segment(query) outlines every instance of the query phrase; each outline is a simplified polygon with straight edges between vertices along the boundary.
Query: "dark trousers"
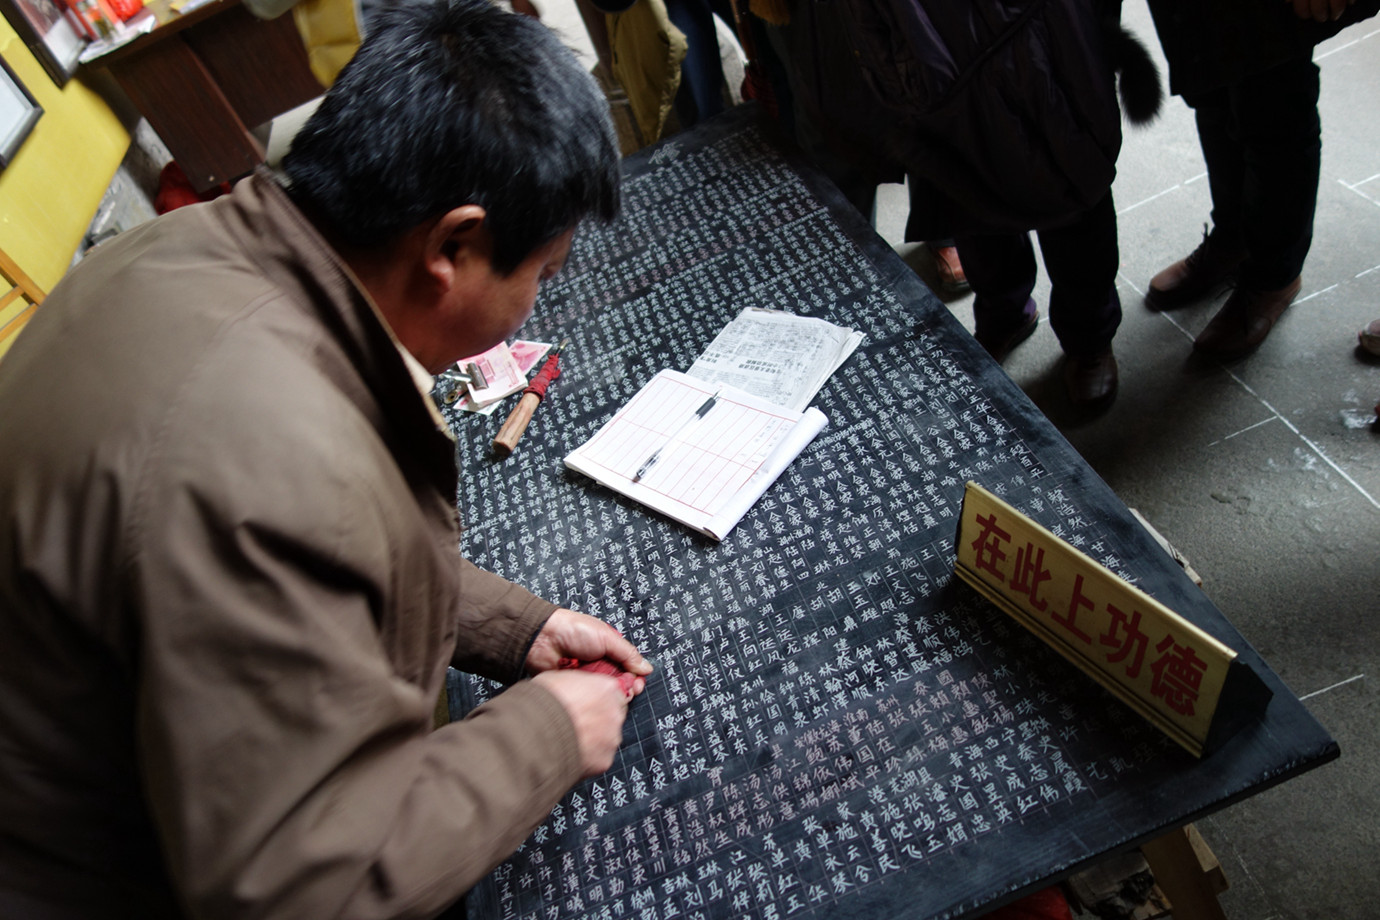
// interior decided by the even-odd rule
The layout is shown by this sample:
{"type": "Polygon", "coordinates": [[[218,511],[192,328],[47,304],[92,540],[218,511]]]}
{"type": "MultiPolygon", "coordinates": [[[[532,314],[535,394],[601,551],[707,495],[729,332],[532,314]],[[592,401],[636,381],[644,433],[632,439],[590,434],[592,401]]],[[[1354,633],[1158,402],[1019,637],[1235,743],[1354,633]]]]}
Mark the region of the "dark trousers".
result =
{"type": "Polygon", "coordinates": [[[722,87],[724,80],[714,17],[717,13],[728,25],[734,22],[731,6],[724,0],[666,0],[668,19],[687,37],[687,52],[681,66],[682,82],[676,101],[676,111],[683,127],[689,127],[724,110],[722,87]]]}
{"type": "MultiPolygon", "coordinates": [[[[1102,200],[1065,227],[1038,231],[1041,253],[1052,287],[1049,306],[1049,322],[1066,354],[1088,357],[1110,346],[1121,319],[1121,308],[1114,284],[1119,265],[1116,215],[1111,191],[1102,200]]],[[[955,241],[964,270],[974,293],[974,310],[979,336],[999,338],[1016,329],[1034,309],[1030,301],[1038,270],[1028,232],[959,236],[955,241]]]]}
{"type": "Polygon", "coordinates": [[[1321,139],[1318,111],[1319,69],[1306,57],[1257,74],[1235,85],[1184,98],[1194,108],[1213,201],[1212,218],[1214,239],[1248,254],[1238,276],[1245,287],[1269,291],[1284,287],[1299,275],[1311,244],[1320,168],[1321,139]]]}

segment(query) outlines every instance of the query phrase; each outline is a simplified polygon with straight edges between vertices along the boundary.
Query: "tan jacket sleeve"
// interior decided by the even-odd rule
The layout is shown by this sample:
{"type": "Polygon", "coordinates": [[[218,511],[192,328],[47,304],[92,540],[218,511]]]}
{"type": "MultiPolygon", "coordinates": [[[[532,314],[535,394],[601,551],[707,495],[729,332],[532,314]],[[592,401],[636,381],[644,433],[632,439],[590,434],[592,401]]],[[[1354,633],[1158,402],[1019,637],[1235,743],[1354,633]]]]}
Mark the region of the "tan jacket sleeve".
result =
{"type": "Polygon", "coordinates": [[[451,666],[502,682],[510,682],[523,676],[526,656],[535,637],[557,606],[534,595],[523,588],[462,559],[461,564],[461,631],[466,639],[458,644],[451,666]]]}
{"type": "MultiPolygon", "coordinates": [[[[143,491],[146,507],[132,519],[132,588],[142,610],[136,731],[146,792],[173,883],[193,918],[426,918],[446,907],[513,851],[580,776],[574,728],[555,697],[531,682],[517,684],[461,722],[429,732],[446,656],[428,662],[424,649],[445,647],[453,612],[419,625],[389,609],[399,596],[426,612],[425,598],[447,597],[416,577],[416,556],[455,549],[429,534],[401,546],[397,495],[369,479],[386,465],[382,447],[346,433],[350,455],[306,426],[283,426],[262,435],[240,423],[257,449],[207,462],[222,445],[213,433],[183,430],[143,491]],[[310,477],[287,473],[288,462],[311,469],[310,477]]],[[[541,607],[528,600],[481,644],[499,662],[512,666],[541,607]]],[[[502,593],[471,613],[471,625],[510,607],[502,593]]]]}

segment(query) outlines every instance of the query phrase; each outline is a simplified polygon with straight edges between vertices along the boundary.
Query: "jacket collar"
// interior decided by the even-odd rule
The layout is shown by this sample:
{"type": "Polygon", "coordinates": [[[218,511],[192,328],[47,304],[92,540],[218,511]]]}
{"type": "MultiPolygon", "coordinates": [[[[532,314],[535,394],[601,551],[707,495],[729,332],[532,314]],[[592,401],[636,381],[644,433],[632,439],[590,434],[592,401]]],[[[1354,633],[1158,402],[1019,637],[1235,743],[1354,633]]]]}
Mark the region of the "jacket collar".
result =
{"type": "Polygon", "coordinates": [[[261,169],[237,185],[231,195],[213,204],[222,207],[229,232],[237,236],[270,282],[290,295],[290,301],[314,312],[346,359],[333,361],[322,353],[322,369],[366,412],[405,468],[419,462],[433,481],[455,499],[455,449],[452,435],[428,394],[422,392],[404,356],[406,352],[363,285],[267,169],[261,169]]]}

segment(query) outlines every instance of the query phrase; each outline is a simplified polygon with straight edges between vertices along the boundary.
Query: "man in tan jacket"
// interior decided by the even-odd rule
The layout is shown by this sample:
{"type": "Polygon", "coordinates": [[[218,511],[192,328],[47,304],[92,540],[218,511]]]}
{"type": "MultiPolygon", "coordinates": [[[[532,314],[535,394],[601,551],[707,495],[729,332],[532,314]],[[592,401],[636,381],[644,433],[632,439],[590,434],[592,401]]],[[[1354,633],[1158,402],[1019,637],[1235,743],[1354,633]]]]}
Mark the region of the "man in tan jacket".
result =
{"type": "Polygon", "coordinates": [[[34,918],[419,918],[438,914],[514,850],[574,783],[611,765],[628,705],[651,667],[612,627],[545,601],[460,559],[454,446],[427,397],[429,375],[512,334],[531,312],[540,282],[561,268],[576,224],[588,214],[609,220],[618,210],[618,160],[604,102],[589,77],[541,25],[478,0],[416,0],[388,10],[293,146],[283,184],[260,172],[214,203],[182,208],[101,246],[59,284],[0,367],[0,798],[0,916],[34,918]],[[433,707],[449,664],[515,684],[466,719],[430,732],[433,707]],[[626,695],[616,678],[555,668],[559,658],[609,659],[635,676],[626,695]]]}

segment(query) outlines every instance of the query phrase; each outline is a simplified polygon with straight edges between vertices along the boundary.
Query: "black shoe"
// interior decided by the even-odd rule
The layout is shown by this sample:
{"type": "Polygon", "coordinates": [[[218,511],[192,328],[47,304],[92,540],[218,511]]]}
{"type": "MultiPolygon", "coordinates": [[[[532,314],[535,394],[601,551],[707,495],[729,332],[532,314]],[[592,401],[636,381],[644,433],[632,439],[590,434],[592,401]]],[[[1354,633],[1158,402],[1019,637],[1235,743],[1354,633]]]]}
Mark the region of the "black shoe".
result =
{"type": "Polygon", "coordinates": [[[1063,376],[1066,392],[1070,403],[1077,409],[1088,411],[1097,411],[1109,407],[1115,397],[1118,386],[1118,367],[1112,349],[1108,348],[1088,356],[1066,355],[1063,376]]]}
{"type": "Polygon", "coordinates": [[[1158,311],[1173,309],[1204,298],[1232,278],[1238,267],[1247,259],[1244,250],[1225,245],[1205,231],[1202,243],[1188,256],[1162,270],[1151,279],[1145,298],[1146,307],[1158,311]]]}
{"type": "Polygon", "coordinates": [[[982,330],[977,331],[974,336],[997,363],[1002,363],[1013,349],[1031,336],[1038,326],[1040,315],[1038,310],[1022,321],[1021,325],[1011,331],[998,335],[982,330]]]}

